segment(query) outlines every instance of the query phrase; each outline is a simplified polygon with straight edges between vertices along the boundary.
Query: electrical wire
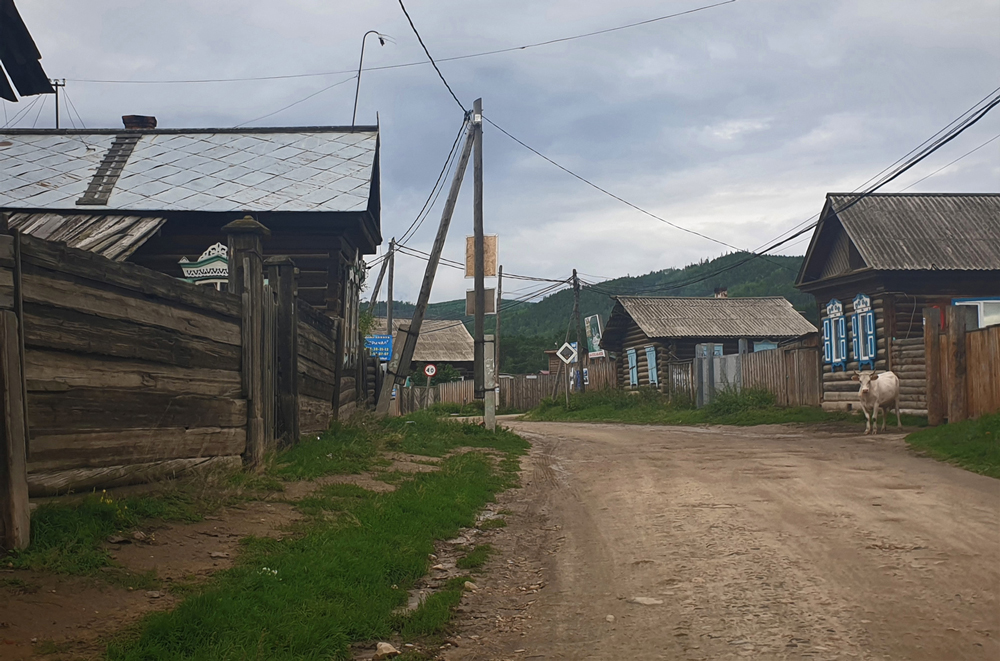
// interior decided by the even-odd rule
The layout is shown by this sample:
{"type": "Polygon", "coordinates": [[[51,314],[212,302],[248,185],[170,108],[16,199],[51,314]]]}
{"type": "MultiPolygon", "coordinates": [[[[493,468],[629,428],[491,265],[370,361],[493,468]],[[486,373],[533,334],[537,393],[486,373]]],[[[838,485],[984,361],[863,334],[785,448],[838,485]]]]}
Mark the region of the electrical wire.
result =
{"type": "Polygon", "coordinates": [[[909,189],[930,177],[938,173],[954,164],[986,146],[999,138],[1000,138],[1000,134],[998,134],[976,147],[943,166],[937,169],[925,176],[915,181],[899,191],[904,192],[909,189]]]}
{"type": "Polygon", "coordinates": [[[232,128],[238,128],[272,116],[304,102],[328,90],[339,86],[357,78],[357,74],[348,78],[327,86],[281,108],[272,112],[236,125],[232,128]]]}
{"type": "Polygon", "coordinates": [[[444,187],[446,176],[452,169],[459,151],[458,147],[462,136],[467,131],[468,123],[464,118],[462,124],[456,135],[450,150],[430,194],[414,220],[401,237],[400,243],[404,243],[413,237],[429,214],[444,187]]]}
{"type": "Polygon", "coordinates": [[[17,113],[4,125],[4,128],[10,127],[11,128],[15,127],[19,121],[31,111],[37,103],[43,99],[42,95],[38,95],[26,106],[17,113]]]}
{"type": "Polygon", "coordinates": [[[36,127],[38,119],[39,119],[41,114],[44,109],[46,100],[47,100],[46,95],[41,95],[42,100],[39,109],[32,124],[33,129],[36,127]]]}
{"type": "MultiPolygon", "coordinates": [[[[443,58],[439,58],[437,62],[448,62],[525,50],[589,37],[646,25],[732,3],[737,0],[726,0],[726,1],[700,7],[694,9],[591,32],[505,48],[443,58]]],[[[280,75],[226,78],[194,79],[126,80],[92,79],[70,79],[74,82],[106,84],[193,84],[262,81],[330,76],[356,72],[355,68],[346,70],[280,75]]],[[[363,71],[389,70],[427,65],[428,61],[418,61],[388,65],[365,67],[363,71]]]]}
{"type": "Polygon", "coordinates": [[[402,0],[397,0],[412,30],[416,36],[427,57],[437,73],[439,77],[455,101],[465,113],[467,110],[454,92],[431,55],[421,36],[415,26],[402,0]]]}
{"type": "Polygon", "coordinates": [[[67,100],[67,101],[73,112],[75,112],[79,121],[81,126],[85,129],[87,128],[74,103],[70,97],[68,93],[67,89],[64,85],[63,89],[63,93],[67,100]]]}

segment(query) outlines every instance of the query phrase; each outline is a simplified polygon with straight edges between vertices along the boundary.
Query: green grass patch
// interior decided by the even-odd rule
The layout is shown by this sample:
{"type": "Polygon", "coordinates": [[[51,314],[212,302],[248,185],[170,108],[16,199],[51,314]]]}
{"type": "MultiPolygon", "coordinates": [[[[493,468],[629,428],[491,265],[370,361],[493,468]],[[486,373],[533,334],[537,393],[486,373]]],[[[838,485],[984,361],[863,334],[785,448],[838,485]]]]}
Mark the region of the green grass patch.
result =
{"type": "Polygon", "coordinates": [[[426,412],[441,416],[448,416],[452,415],[459,416],[480,416],[484,414],[484,400],[472,400],[474,401],[463,404],[448,402],[442,402],[434,404],[427,408],[426,412]]]}
{"type": "MultiPolygon", "coordinates": [[[[348,659],[350,642],[387,638],[396,630],[406,636],[419,636],[441,631],[461,596],[461,583],[453,582],[407,617],[392,613],[406,602],[408,589],[426,572],[435,541],[452,537],[462,528],[474,525],[476,513],[501,490],[513,484],[515,476],[505,473],[493,456],[474,451],[443,460],[440,471],[415,475],[391,493],[377,494],[349,485],[331,485],[320,490],[308,503],[299,503],[314,515],[299,525],[298,535],[284,539],[252,538],[245,540],[236,566],[215,576],[201,592],[186,599],[175,611],[151,614],[133,635],[120,638],[109,646],[108,657],[115,661],[146,659],[348,659]]],[[[498,432],[492,445],[475,433],[468,436],[460,424],[448,423],[459,429],[439,427],[433,415],[419,421],[443,433],[446,440],[430,443],[431,433],[415,429],[404,432],[400,423],[401,444],[406,444],[408,433],[416,436],[407,447],[444,451],[453,444],[513,448],[510,452],[523,452],[526,445],[498,432]]],[[[397,427],[390,421],[383,423],[391,434],[397,427]]]]}
{"type": "Polygon", "coordinates": [[[506,453],[521,454],[530,446],[525,440],[510,431],[498,427],[494,433],[479,425],[455,421],[439,417],[428,411],[420,411],[404,417],[388,419],[381,423],[388,437],[386,447],[412,454],[441,457],[458,448],[492,448],[506,453]]]}
{"type": "MultiPolygon", "coordinates": [[[[571,395],[569,406],[561,399],[547,399],[525,416],[525,420],[542,421],[575,421],[616,422],[636,424],[687,425],[712,424],[747,426],[766,424],[799,423],[835,423],[863,427],[865,423],[863,416],[841,411],[833,412],[813,407],[777,407],[772,393],[762,390],[720,391],[708,406],[698,409],[686,404],[670,403],[664,395],[652,389],[644,388],[632,392],[614,389],[571,395]]],[[[911,416],[902,416],[903,425],[925,426],[927,419],[911,416]]]]}
{"type": "Polygon", "coordinates": [[[357,474],[370,469],[376,462],[383,438],[381,427],[375,420],[358,420],[354,424],[334,423],[331,429],[320,434],[303,437],[299,443],[280,453],[267,471],[269,475],[286,480],[311,480],[325,475],[340,474],[357,474]]]}
{"type": "Polygon", "coordinates": [[[498,529],[507,527],[507,521],[503,518],[490,518],[479,523],[477,527],[481,530],[485,530],[498,529]]]}
{"type": "Polygon", "coordinates": [[[459,569],[476,569],[481,568],[495,551],[491,544],[483,544],[476,546],[470,551],[457,560],[456,565],[459,569]]]}
{"type": "Polygon", "coordinates": [[[971,420],[925,429],[909,434],[906,440],[912,447],[928,455],[957,465],[974,472],[1000,479],[1000,412],[971,420]]]}

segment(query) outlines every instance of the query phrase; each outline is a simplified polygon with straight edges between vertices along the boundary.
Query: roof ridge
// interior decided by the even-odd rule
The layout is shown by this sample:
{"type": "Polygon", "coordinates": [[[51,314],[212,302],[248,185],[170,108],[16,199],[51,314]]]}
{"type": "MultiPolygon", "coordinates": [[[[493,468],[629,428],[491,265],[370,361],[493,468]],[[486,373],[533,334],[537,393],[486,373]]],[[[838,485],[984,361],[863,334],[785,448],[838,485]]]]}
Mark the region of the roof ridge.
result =
{"type": "Polygon", "coordinates": [[[884,193],[872,193],[865,195],[863,193],[849,192],[828,192],[826,197],[839,196],[859,196],[863,195],[866,197],[985,197],[1000,197],[1000,192],[983,192],[969,193],[947,192],[939,192],[929,193],[925,192],[911,193],[900,192],[884,193]]]}
{"type": "Polygon", "coordinates": [[[361,133],[369,132],[378,133],[380,128],[376,125],[336,126],[313,126],[214,128],[210,127],[200,128],[167,128],[145,129],[106,128],[84,129],[24,129],[6,128],[0,129],[0,134],[37,135],[97,135],[120,134],[148,135],[165,134],[198,134],[221,133],[239,134],[244,133],[295,133],[318,132],[361,133]]]}

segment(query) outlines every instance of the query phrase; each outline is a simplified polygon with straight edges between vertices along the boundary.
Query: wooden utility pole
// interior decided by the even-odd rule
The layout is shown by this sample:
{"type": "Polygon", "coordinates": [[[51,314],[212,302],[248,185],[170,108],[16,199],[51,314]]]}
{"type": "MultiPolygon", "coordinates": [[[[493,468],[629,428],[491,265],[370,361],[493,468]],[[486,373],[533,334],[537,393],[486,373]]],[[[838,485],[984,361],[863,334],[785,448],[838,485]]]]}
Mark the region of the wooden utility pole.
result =
{"type": "Polygon", "coordinates": [[[945,412],[941,375],[941,363],[940,340],[941,312],[939,308],[929,307],[923,309],[926,388],[926,393],[928,420],[928,426],[939,426],[944,422],[945,412]]]}
{"type": "MultiPolygon", "coordinates": [[[[377,297],[381,287],[389,262],[388,253],[384,258],[375,284],[372,293],[369,305],[368,310],[374,313],[375,307],[377,303],[377,297]]],[[[390,240],[390,251],[393,242],[390,240]]]]}
{"type": "Polygon", "coordinates": [[[577,360],[580,377],[579,386],[580,384],[579,392],[584,394],[585,388],[583,370],[585,366],[585,359],[589,354],[589,349],[580,306],[580,284],[576,269],[573,269],[574,312],[577,330],[577,360]]]}
{"type": "Polygon", "coordinates": [[[387,305],[386,312],[387,332],[391,337],[393,334],[392,320],[393,322],[393,295],[394,273],[394,255],[396,251],[394,237],[390,242],[388,261],[387,305]]]}
{"type": "MultiPolygon", "coordinates": [[[[398,384],[404,382],[408,373],[433,284],[464,175],[472,150],[474,139],[474,131],[469,131],[458,163],[444,208],[436,237],[428,259],[417,302],[410,325],[405,331],[401,328],[399,334],[400,338],[405,337],[402,342],[394,342],[393,354],[376,408],[376,414],[382,416],[388,413],[393,388],[398,384]]],[[[390,263],[390,288],[392,283],[391,268],[390,263]]]]}
{"type": "Polygon", "coordinates": [[[943,387],[948,390],[948,424],[964,421],[967,417],[966,376],[967,370],[966,333],[966,306],[960,306],[950,305],[945,308],[946,312],[947,335],[948,341],[948,361],[949,373],[946,378],[942,378],[943,387]]]}
{"type": "Polygon", "coordinates": [[[475,100],[473,105],[472,130],[474,141],[473,163],[474,173],[474,290],[475,295],[474,326],[474,399],[485,399],[484,335],[485,311],[485,275],[483,209],[482,135],[482,98],[475,100]]]}

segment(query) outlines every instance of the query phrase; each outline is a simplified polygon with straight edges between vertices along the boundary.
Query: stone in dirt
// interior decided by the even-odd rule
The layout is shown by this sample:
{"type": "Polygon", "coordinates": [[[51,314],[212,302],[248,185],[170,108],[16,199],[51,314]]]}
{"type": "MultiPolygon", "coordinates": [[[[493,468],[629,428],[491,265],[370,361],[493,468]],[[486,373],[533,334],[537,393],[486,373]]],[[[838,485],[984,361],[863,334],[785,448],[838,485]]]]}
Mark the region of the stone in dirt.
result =
{"type": "Polygon", "coordinates": [[[388,643],[384,642],[377,643],[375,656],[373,657],[373,661],[380,661],[401,655],[401,654],[395,647],[388,643]]]}
{"type": "Polygon", "coordinates": [[[225,552],[214,551],[209,553],[210,557],[213,558],[225,559],[230,557],[230,554],[225,552]]]}
{"type": "Polygon", "coordinates": [[[474,583],[470,581],[466,581],[464,584],[465,589],[473,592],[478,591],[479,587],[474,583]]]}
{"type": "Polygon", "coordinates": [[[155,598],[159,598],[162,596],[161,592],[157,591],[146,591],[145,595],[150,598],[157,599],[155,598]]]}
{"type": "Polygon", "coordinates": [[[112,535],[107,538],[106,542],[113,544],[119,544],[130,543],[131,541],[130,539],[119,535],[112,535]]]}
{"type": "Polygon", "coordinates": [[[131,536],[136,541],[144,541],[147,539],[147,535],[140,531],[134,531],[131,536]]]}
{"type": "Polygon", "coordinates": [[[612,615],[608,614],[605,619],[609,623],[614,623],[615,619],[614,615],[612,615]]]}
{"type": "Polygon", "coordinates": [[[637,596],[639,597],[633,597],[627,600],[628,602],[641,605],[661,605],[664,603],[663,600],[647,597],[637,596]]]}

